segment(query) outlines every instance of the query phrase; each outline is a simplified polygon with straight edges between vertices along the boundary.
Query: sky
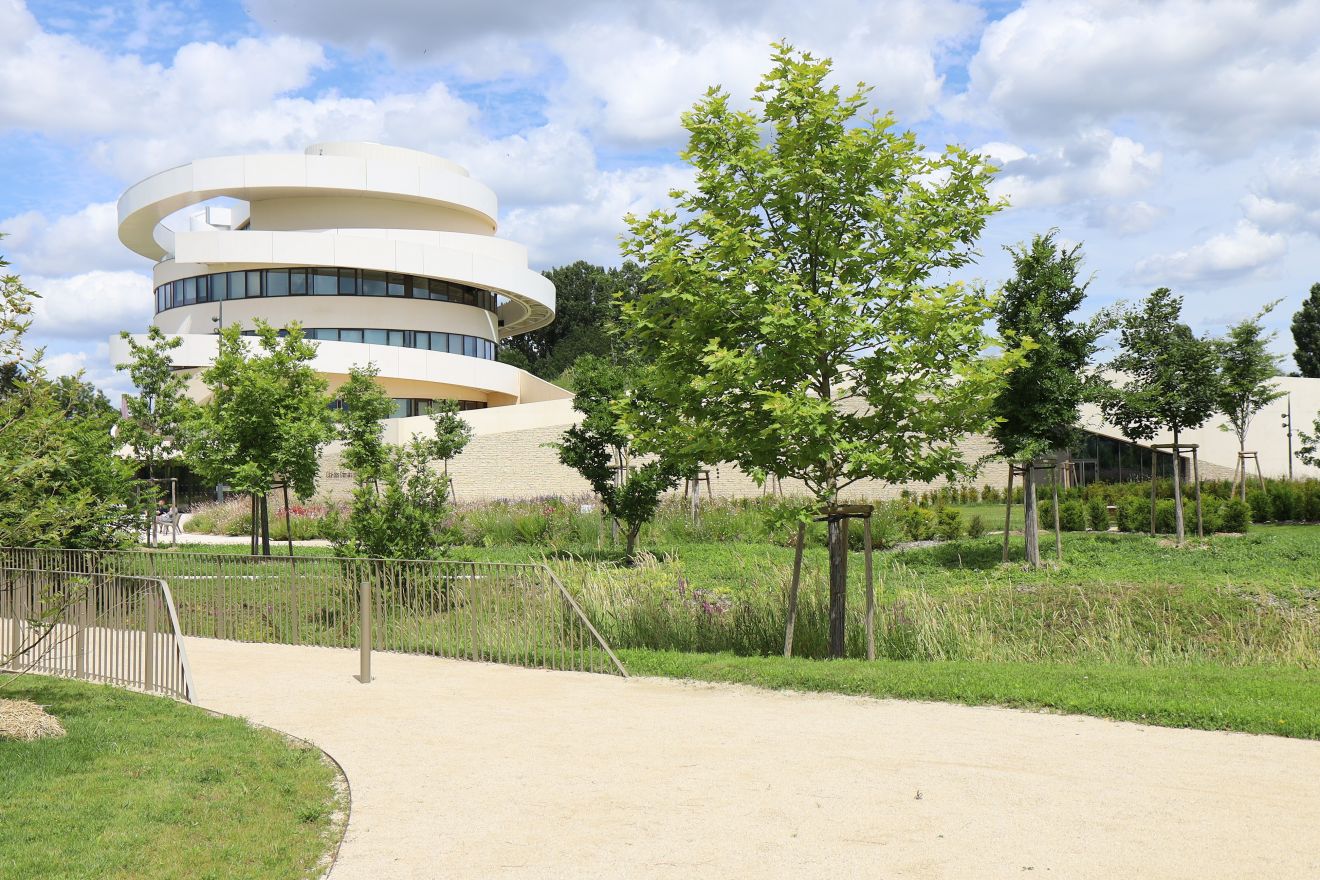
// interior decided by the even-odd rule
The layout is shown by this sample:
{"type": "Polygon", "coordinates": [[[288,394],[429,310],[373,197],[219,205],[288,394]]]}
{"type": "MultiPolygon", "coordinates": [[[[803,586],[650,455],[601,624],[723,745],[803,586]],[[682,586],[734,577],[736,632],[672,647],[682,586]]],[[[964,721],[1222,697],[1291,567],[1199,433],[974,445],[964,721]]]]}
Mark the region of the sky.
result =
{"type": "Polygon", "coordinates": [[[680,115],[716,83],[744,107],[778,39],[834,60],[839,85],[869,84],[872,101],[933,151],[953,142],[990,155],[1001,168],[993,189],[1011,205],[990,220],[969,278],[997,287],[1012,268],[1004,248],[1054,228],[1064,242],[1081,243],[1091,279],[1089,312],[1166,285],[1185,298],[1185,317],[1197,332],[1216,334],[1275,300],[1283,301],[1266,319],[1291,370],[1289,320],[1320,275],[1320,2],[1199,2],[880,0],[651,0],[483,0],[317,0],[43,2],[0,1],[0,233],[0,251],[40,296],[29,341],[45,348],[52,373],[81,371],[113,396],[130,389],[108,360],[106,339],[123,328],[141,332],[151,320],[151,265],[118,243],[115,202],[125,187],[157,171],[201,157],[248,152],[298,152],[318,141],[361,139],[425,150],[457,160],[500,196],[500,235],[528,245],[533,268],[546,269],[580,259],[617,265],[624,215],[668,206],[668,192],[689,182],[680,115]]]}

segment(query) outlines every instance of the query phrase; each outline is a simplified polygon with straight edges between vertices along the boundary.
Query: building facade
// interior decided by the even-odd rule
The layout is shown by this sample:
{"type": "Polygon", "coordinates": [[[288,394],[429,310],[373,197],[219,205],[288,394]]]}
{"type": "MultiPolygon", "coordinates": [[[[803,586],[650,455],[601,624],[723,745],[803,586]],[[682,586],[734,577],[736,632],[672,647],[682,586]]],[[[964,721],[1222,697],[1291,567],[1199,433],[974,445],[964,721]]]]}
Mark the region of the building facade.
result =
{"type": "MultiPolygon", "coordinates": [[[[335,386],[346,378],[350,366],[374,363],[401,419],[426,414],[435,400],[454,400],[466,411],[569,398],[564,390],[495,359],[502,339],[545,326],[554,319],[555,291],[548,279],[528,267],[525,247],[497,236],[497,196],[456,164],[426,153],[365,142],[313,144],[302,154],[233,156],[198,160],[154,175],[130,187],[118,202],[119,238],[131,250],[154,260],[154,325],[184,341],[174,354],[176,367],[193,373],[214,360],[219,324],[252,330],[257,318],[279,328],[297,320],[319,347],[313,366],[335,386]]],[[[127,360],[126,342],[111,339],[111,357],[127,360]]]]}

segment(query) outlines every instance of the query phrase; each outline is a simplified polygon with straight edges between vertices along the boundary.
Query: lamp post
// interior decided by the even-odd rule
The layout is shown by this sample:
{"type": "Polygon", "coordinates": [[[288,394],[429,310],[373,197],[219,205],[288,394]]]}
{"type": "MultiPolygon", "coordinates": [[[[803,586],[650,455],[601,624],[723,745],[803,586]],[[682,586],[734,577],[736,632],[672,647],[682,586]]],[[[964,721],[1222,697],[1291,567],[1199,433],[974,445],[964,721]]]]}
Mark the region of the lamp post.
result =
{"type": "Polygon", "coordinates": [[[1286,394],[1286,412],[1282,419],[1282,425],[1286,430],[1288,449],[1288,477],[1290,481],[1294,479],[1293,470],[1293,432],[1291,406],[1291,392],[1286,394]]]}

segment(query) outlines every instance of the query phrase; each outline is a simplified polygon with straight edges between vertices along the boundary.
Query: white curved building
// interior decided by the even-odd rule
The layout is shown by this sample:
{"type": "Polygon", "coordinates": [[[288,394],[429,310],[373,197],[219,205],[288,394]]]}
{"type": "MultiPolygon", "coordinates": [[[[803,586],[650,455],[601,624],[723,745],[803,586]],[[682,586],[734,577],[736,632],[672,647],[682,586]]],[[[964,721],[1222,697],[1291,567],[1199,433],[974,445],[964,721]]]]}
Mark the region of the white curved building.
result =
{"type": "MultiPolygon", "coordinates": [[[[336,386],[353,366],[374,362],[380,371],[379,381],[396,401],[396,417],[423,415],[433,400],[450,399],[469,409],[564,399],[570,394],[521,370],[494,360],[499,341],[549,324],[554,318],[555,288],[544,276],[528,268],[525,248],[497,237],[497,196],[454,163],[426,153],[370,143],[348,142],[315,144],[302,154],[233,156],[198,160],[157,174],[130,187],[118,201],[119,239],[132,250],[154,260],[155,326],[184,340],[175,353],[175,367],[192,371],[215,359],[217,323],[251,329],[257,317],[277,327],[298,321],[319,345],[314,367],[336,386]]],[[[128,359],[126,343],[114,337],[110,354],[118,362],[128,359]]]]}

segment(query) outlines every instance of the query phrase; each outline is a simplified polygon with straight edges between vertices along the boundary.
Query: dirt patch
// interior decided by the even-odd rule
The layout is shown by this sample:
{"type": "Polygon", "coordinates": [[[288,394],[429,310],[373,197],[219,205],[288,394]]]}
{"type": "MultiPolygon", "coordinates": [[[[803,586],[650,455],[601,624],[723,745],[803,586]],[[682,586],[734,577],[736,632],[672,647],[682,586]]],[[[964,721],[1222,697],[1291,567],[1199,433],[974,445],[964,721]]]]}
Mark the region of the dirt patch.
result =
{"type": "Polygon", "coordinates": [[[38,704],[25,700],[0,699],[0,739],[9,739],[23,741],[33,741],[38,739],[64,736],[66,732],[59,720],[48,713],[38,704]]]}

